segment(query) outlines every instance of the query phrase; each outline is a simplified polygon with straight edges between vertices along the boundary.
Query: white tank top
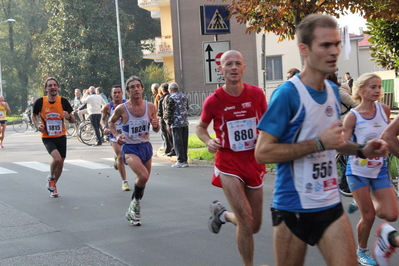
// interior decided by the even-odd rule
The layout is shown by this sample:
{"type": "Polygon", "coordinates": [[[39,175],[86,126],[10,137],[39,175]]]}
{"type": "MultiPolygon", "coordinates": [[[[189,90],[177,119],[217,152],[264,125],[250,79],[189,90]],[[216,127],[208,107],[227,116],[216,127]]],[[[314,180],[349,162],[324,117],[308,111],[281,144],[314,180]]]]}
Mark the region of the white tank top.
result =
{"type": "MultiPolygon", "coordinates": [[[[379,138],[384,130],[388,126],[388,122],[386,114],[383,109],[383,108],[379,103],[375,103],[375,107],[376,111],[374,117],[367,119],[362,117],[357,111],[353,109],[350,111],[354,114],[356,118],[356,122],[352,137],[352,140],[360,144],[365,144],[369,141],[373,139],[379,138]]],[[[349,157],[350,161],[350,166],[351,170],[350,174],[370,178],[377,178],[379,174],[384,163],[384,157],[369,158],[363,159],[356,156],[352,155],[349,157]]]]}
{"type": "MultiPolygon", "coordinates": [[[[323,208],[340,202],[340,197],[339,193],[335,160],[336,150],[328,150],[326,151],[314,153],[298,159],[294,160],[292,169],[295,186],[299,196],[303,209],[323,208]]],[[[322,104],[317,103],[297,76],[290,81],[295,85],[300,97],[300,109],[305,108],[305,117],[298,135],[294,138],[295,142],[299,142],[313,139],[321,135],[322,132],[339,118],[339,104],[332,88],[329,83],[325,80],[325,88],[327,92],[327,100],[322,104]]]]}
{"type": "Polygon", "coordinates": [[[128,120],[122,127],[122,133],[125,138],[126,144],[136,144],[145,142],[149,142],[149,136],[150,118],[148,114],[148,102],[144,100],[145,110],[144,115],[140,117],[133,116],[128,109],[125,102],[123,104],[128,114],[128,120]]]}

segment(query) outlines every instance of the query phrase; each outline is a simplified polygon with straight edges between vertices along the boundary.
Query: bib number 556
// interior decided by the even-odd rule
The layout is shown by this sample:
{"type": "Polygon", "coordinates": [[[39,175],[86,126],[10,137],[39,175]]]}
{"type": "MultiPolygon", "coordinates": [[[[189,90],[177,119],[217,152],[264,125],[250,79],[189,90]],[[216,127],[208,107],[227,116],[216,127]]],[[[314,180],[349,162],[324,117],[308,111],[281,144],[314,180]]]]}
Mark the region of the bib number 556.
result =
{"type": "Polygon", "coordinates": [[[332,161],[327,161],[329,162],[325,162],[313,164],[313,179],[318,179],[319,177],[324,178],[332,175],[332,161]]]}

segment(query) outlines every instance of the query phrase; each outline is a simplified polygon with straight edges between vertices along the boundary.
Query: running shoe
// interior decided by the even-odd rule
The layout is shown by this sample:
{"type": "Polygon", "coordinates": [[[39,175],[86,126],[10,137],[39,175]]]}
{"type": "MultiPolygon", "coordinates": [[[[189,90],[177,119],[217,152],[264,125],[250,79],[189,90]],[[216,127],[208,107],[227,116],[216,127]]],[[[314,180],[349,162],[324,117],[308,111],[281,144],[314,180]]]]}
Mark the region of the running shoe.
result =
{"type": "Polygon", "coordinates": [[[369,253],[369,250],[364,250],[366,251],[358,251],[357,254],[357,260],[360,265],[365,266],[378,266],[378,264],[376,262],[369,253]]]}
{"type": "Polygon", "coordinates": [[[54,190],[55,184],[55,180],[49,176],[47,178],[47,189],[51,192],[55,191],[54,190]]]}
{"type": "Polygon", "coordinates": [[[189,167],[189,164],[187,162],[183,162],[181,168],[185,168],[189,167]]]}
{"type": "Polygon", "coordinates": [[[352,200],[352,201],[348,207],[348,213],[351,214],[352,214],[358,210],[358,206],[355,200],[352,200]]]}
{"type": "Polygon", "coordinates": [[[208,227],[210,231],[216,234],[220,231],[222,224],[224,224],[224,222],[220,221],[219,216],[227,209],[217,200],[214,201],[214,202],[210,204],[210,210],[211,214],[210,218],[208,222],[208,227]]]}
{"type": "Polygon", "coordinates": [[[122,184],[122,190],[125,191],[130,191],[130,187],[129,186],[128,181],[123,181],[122,184]]]}
{"type": "Polygon", "coordinates": [[[383,266],[387,266],[389,265],[392,254],[396,253],[395,248],[389,243],[388,236],[390,233],[396,231],[392,226],[385,222],[384,222],[379,225],[379,226],[376,234],[378,238],[378,239],[374,244],[373,252],[373,256],[378,265],[383,266]]]}
{"type": "Polygon", "coordinates": [[[113,166],[115,170],[118,170],[118,157],[116,156],[114,156],[114,165],[113,166]]]}
{"type": "Polygon", "coordinates": [[[141,224],[140,204],[140,201],[135,199],[133,199],[130,204],[125,216],[127,220],[132,224],[130,225],[140,226],[141,224]]]}
{"type": "Polygon", "coordinates": [[[4,148],[5,147],[1,144],[0,143],[0,148],[4,148]]]}
{"type": "Polygon", "coordinates": [[[58,197],[59,193],[58,195],[56,184],[54,184],[54,190],[50,192],[50,197],[58,197]]]}

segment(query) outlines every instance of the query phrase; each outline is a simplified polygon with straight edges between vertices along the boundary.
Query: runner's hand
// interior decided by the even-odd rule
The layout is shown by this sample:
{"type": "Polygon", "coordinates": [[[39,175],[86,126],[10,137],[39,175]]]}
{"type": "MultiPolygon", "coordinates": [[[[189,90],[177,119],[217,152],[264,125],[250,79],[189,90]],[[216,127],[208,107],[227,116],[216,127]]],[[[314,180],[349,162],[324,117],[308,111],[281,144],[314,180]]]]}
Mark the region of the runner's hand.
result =
{"type": "Polygon", "coordinates": [[[343,134],[342,133],[344,129],[340,126],[341,122],[337,121],[338,122],[334,123],[330,126],[320,135],[320,139],[322,142],[324,146],[325,150],[328,150],[337,149],[342,147],[347,144],[344,140],[343,134]]]}
{"type": "Polygon", "coordinates": [[[212,139],[210,139],[207,143],[208,151],[211,153],[216,153],[221,147],[220,143],[220,139],[216,138],[212,139]]]}

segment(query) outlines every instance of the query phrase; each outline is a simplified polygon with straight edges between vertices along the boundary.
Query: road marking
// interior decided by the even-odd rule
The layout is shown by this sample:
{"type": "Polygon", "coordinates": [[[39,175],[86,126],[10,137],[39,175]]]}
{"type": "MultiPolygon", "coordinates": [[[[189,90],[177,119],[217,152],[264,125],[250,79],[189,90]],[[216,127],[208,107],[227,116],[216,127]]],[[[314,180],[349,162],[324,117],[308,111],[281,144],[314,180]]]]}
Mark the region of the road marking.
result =
{"type": "Polygon", "coordinates": [[[65,163],[71,164],[73,165],[82,167],[90,169],[108,169],[112,167],[113,166],[97,163],[84,160],[65,160],[65,163]]]}
{"type": "Polygon", "coordinates": [[[14,164],[20,165],[29,168],[31,168],[38,171],[45,172],[49,172],[50,170],[50,165],[48,164],[32,161],[30,162],[15,162],[14,164]]]}
{"type": "Polygon", "coordinates": [[[16,172],[11,170],[1,167],[0,168],[0,175],[3,174],[7,174],[18,173],[16,172]]]}

